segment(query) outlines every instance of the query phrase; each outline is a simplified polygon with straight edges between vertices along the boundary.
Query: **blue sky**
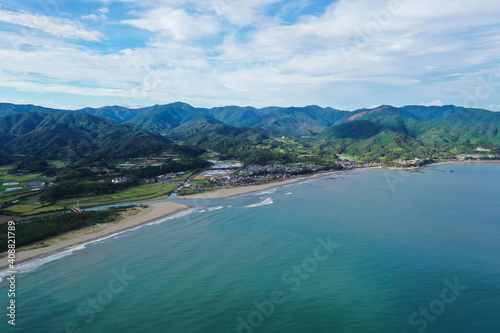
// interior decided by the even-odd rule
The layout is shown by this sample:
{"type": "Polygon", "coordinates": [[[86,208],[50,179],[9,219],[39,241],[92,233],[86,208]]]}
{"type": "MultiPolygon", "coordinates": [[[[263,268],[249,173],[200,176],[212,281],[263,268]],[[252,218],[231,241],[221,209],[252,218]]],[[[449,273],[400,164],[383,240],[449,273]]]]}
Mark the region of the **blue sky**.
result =
{"type": "Polygon", "coordinates": [[[276,106],[301,106],[314,104],[348,110],[385,104],[400,106],[412,104],[435,105],[452,104],[500,111],[500,2],[496,0],[315,0],[45,0],[9,1],[0,2],[0,101],[73,109],[89,106],[120,105],[132,108],[181,101],[200,107],[229,105],[276,106]]]}

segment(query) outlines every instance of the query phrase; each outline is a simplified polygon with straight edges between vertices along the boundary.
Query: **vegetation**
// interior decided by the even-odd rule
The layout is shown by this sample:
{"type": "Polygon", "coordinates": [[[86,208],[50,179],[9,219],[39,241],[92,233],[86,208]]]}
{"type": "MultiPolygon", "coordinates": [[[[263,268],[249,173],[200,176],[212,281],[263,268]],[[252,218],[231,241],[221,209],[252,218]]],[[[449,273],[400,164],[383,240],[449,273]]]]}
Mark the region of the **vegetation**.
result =
{"type": "Polygon", "coordinates": [[[96,161],[102,159],[145,156],[164,151],[176,152],[184,155],[197,156],[203,152],[174,144],[163,136],[122,125],[97,117],[84,114],[61,112],[24,112],[0,118],[0,143],[6,150],[3,157],[17,160],[21,157],[23,162],[35,156],[39,159],[68,160],[76,162],[81,160],[96,161]]]}
{"type": "MultiPolygon", "coordinates": [[[[250,164],[280,164],[291,165],[298,163],[335,166],[339,155],[347,155],[359,162],[381,162],[391,166],[396,160],[413,160],[417,158],[427,161],[454,158],[458,155],[475,153],[478,146],[494,154],[500,154],[500,113],[450,106],[436,107],[408,106],[400,108],[387,106],[350,112],[314,106],[282,108],[276,107],[262,108],[230,106],[208,109],[197,108],[179,102],[137,109],[114,106],[99,108],[87,108],[72,112],[26,105],[0,104],[0,162],[9,165],[0,169],[0,210],[5,215],[28,216],[61,210],[80,201],[82,205],[92,205],[150,199],[167,195],[182,183],[182,178],[158,182],[160,175],[204,169],[209,165],[205,159],[233,159],[250,164]],[[28,182],[54,183],[54,186],[26,187],[28,182]],[[13,187],[23,188],[12,192],[4,191],[13,187]],[[14,186],[2,183],[19,183],[14,186]],[[112,181],[120,178],[125,181],[112,181]]],[[[485,155],[476,158],[495,159],[485,155]]]]}
{"type": "MultiPolygon", "coordinates": [[[[87,211],[80,213],[73,213],[71,212],[37,218],[33,218],[16,222],[16,247],[24,246],[67,232],[100,223],[107,223],[115,220],[119,215],[121,211],[131,208],[131,206],[126,207],[114,207],[109,209],[97,211],[87,211]]],[[[0,252],[7,251],[7,222],[0,224],[0,252]]]]}

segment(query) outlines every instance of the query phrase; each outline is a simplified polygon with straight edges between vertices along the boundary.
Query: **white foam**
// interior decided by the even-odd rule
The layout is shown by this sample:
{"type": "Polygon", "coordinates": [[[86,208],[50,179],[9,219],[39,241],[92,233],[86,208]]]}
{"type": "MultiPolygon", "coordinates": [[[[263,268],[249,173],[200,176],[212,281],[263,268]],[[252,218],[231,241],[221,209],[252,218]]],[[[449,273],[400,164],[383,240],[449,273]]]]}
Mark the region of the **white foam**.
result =
{"type": "Polygon", "coordinates": [[[272,199],[270,198],[266,198],[266,199],[258,203],[245,206],[246,207],[250,208],[263,206],[268,205],[270,205],[274,203],[272,199]]]}
{"type": "Polygon", "coordinates": [[[217,206],[215,207],[211,207],[206,209],[211,212],[212,211],[222,209],[225,207],[223,206],[217,206]]]}
{"type": "MultiPolygon", "coordinates": [[[[58,252],[53,253],[43,256],[15,265],[15,271],[17,271],[17,274],[22,273],[28,273],[33,271],[37,269],[47,263],[63,258],[72,254],[76,251],[81,250],[85,248],[87,244],[92,243],[88,241],[88,243],[78,244],[58,252]]],[[[8,276],[11,270],[8,268],[0,271],[0,282],[2,282],[4,277],[8,276]]]]}
{"type": "Polygon", "coordinates": [[[290,195],[294,192],[289,192],[284,195],[290,195]]]}
{"type": "MultiPolygon", "coordinates": [[[[184,217],[196,211],[195,207],[190,209],[187,209],[158,220],[145,224],[146,225],[157,225],[165,222],[171,220],[178,218],[184,217]]],[[[142,227],[143,226],[139,226],[138,228],[142,227]]]]}
{"type": "Polygon", "coordinates": [[[294,187],[296,186],[309,183],[319,178],[313,178],[315,179],[310,179],[302,180],[289,184],[281,186],[279,187],[284,188],[294,187]]]}
{"type": "MultiPolygon", "coordinates": [[[[28,273],[37,269],[45,264],[65,257],[71,255],[76,251],[83,250],[90,244],[100,242],[110,238],[114,238],[124,233],[136,230],[148,225],[156,225],[172,219],[183,217],[188,215],[195,211],[195,209],[187,209],[164,218],[145,224],[111,234],[80,244],[69,247],[57,252],[50,253],[44,256],[38,257],[16,265],[14,270],[20,273],[28,273]]],[[[7,268],[0,271],[0,283],[2,282],[4,277],[9,276],[10,269],[7,268]]]]}
{"type": "Polygon", "coordinates": [[[272,194],[276,192],[278,190],[275,188],[270,188],[272,189],[257,192],[252,195],[256,196],[261,195],[272,194]]]}

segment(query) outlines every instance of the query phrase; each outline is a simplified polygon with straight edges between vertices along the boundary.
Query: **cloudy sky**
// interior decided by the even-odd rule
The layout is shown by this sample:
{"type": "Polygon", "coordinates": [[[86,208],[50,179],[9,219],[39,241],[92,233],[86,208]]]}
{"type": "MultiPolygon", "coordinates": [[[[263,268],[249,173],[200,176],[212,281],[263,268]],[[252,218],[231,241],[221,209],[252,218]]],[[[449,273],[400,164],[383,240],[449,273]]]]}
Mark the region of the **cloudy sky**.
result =
{"type": "Polygon", "coordinates": [[[198,106],[244,105],[261,106],[301,106],[314,104],[350,110],[384,104],[398,105],[419,104],[432,105],[451,104],[500,110],[500,1],[492,0],[169,0],[0,0],[0,101],[74,109],[89,106],[118,105],[136,107],[182,101],[198,106]]]}

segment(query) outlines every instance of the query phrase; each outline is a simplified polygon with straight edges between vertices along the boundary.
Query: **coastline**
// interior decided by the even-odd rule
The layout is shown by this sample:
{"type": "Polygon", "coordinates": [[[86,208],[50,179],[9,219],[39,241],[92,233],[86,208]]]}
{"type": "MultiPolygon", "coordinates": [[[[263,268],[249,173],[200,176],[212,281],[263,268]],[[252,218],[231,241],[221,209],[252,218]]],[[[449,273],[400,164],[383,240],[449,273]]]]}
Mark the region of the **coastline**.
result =
{"type": "Polygon", "coordinates": [[[500,160],[471,160],[463,161],[455,160],[451,160],[449,161],[443,161],[435,163],[430,164],[428,165],[451,164],[474,164],[493,163],[500,163],[500,160]]]}
{"type": "MultiPolygon", "coordinates": [[[[30,245],[18,248],[16,252],[16,264],[62,250],[72,246],[84,243],[120,232],[176,213],[193,207],[173,202],[162,202],[158,203],[148,204],[148,208],[140,208],[139,212],[135,214],[127,216],[118,221],[96,225],[73,231],[30,245]]],[[[377,167],[368,167],[345,170],[325,171],[319,172],[311,175],[294,178],[263,184],[231,187],[185,196],[180,196],[177,198],[186,200],[195,199],[221,199],[269,189],[296,183],[302,181],[338,174],[360,170],[379,169],[384,167],[379,166],[377,167]]],[[[427,166],[445,164],[463,164],[500,163],[498,160],[488,161],[481,160],[477,161],[442,161],[426,165],[427,166]]],[[[0,271],[8,267],[8,258],[5,251],[0,256],[0,271]]],[[[421,167],[406,168],[390,167],[387,169],[417,169],[421,167]]]]}
{"type": "Polygon", "coordinates": [[[261,191],[273,188],[291,184],[306,180],[337,174],[354,171],[381,168],[383,167],[367,167],[365,168],[359,168],[347,170],[340,170],[321,172],[312,175],[283,180],[264,184],[256,185],[239,186],[224,188],[208,192],[199,193],[186,196],[178,196],[179,199],[221,199],[244,194],[261,191]]]}
{"type": "MultiPolygon", "coordinates": [[[[120,220],[113,222],[92,226],[62,234],[35,244],[19,248],[16,252],[16,264],[26,261],[51,253],[56,252],[75,245],[88,242],[106,236],[132,228],[173,214],[192,207],[172,202],[162,202],[160,203],[149,204],[147,208],[143,208],[136,214],[127,216],[120,220]],[[41,243],[49,245],[43,247],[39,247],[41,243]]],[[[8,256],[0,258],[0,270],[4,269],[8,267],[8,256]]]]}
{"type": "Polygon", "coordinates": [[[406,167],[402,166],[389,166],[383,167],[392,170],[408,170],[424,168],[429,166],[445,164],[483,164],[500,163],[500,160],[468,160],[464,161],[458,160],[443,160],[445,161],[440,161],[419,166],[406,167]]]}

